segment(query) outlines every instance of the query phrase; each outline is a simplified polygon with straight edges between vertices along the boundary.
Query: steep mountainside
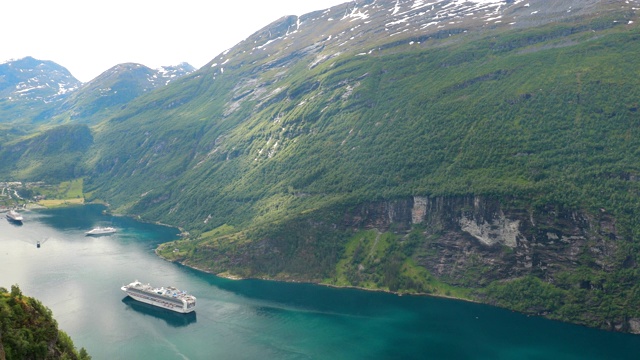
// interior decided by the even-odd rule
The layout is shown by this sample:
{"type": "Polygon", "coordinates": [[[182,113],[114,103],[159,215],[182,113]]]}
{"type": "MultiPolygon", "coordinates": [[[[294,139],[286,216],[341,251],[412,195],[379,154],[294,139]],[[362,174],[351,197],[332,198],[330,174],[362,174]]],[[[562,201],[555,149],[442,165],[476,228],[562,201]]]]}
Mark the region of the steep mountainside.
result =
{"type": "Polygon", "coordinates": [[[203,68],[105,114],[107,119],[93,128],[93,142],[83,160],[89,197],[109,201],[113,210],[184,227],[191,236],[158,249],[161,256],[213,272],[232,275],[306,281],[398,291],[458,296],[612,330],[640,332],[640,204],[639,118],[640,76],[633,61],[639,53],[638,1],[365,0],[352,2],[298,17],[281,18],[220,55],[203,68]]]}
{"type": "Polygon", "coordinates": [[[93,142],[93,137],[89,128],[85,125],[61,125],[24,139],[3,144],[0,143],[0,172],[4,179],[39,179],[52,183],[56,183],[71,178],[81,177],[84,173],[83,158],[93,142]]]}
{"type": "MultiPolygon", "coordinates": [[[[557,142],[545,132],[587,143],[590,150],[598,139],[589,139],[579,133],[569,134],[562,119],[585,117],[608,118],[612,110],[591,108],[597,102],[608,102],[614,95],[598,93],[599,82],[615,83],[631,71],[626,56],[633,54],[633,47],[610,54],[603,44],[633,34],[634,5],[621,2],[554,2],[554,7],[542,2],[480,2],[440,1],[427,7],[422,1],[363,1],[297,17],[285,17],[232,48],[189,77],[132,104],[106,124],[97,141],[124,143],[92,157],[97,183],[105,185],[104,195],[121,203],[130,203],[129,194],[116,189],[109,179],[120,178],[135,195],[147,194],[137,210],[177,223],[191,218],[202,222],[213,212],[243,207],[243,220],[254,220],[247,199],[260,199],[282,193],[331,194],[346,195],[354,192],[413,195],[417,192],[468,192],[470,181],[478,184],[472,191],[518,186],[527,190],[549,176],[545,163],[554,155],[566,153],[567,143],[557,142]],[[185,206],[188,216],[175,212],[183,201],[188,194],[223,206],[185,206]],[[514,171],[501,171],[496,180],[490,168],[511,165],[514,171]],[[580,102],[567,107],[567,98],[579,90],[580,102]],[[526,30],[515,26],[520,22],[529,26],[526,30]],[[158,179],[169,185],[157,184],[150,179],[158,179]],[[392,31],[394,25],[409,29],[392,31]]],[[[633,84],[628,81],[621,88],[608,90],[621,93],[615,102],[634,115],[633,84]]],[[[216,213],[207,227],[227,221],[223,213],[216,213]]],[[[585,118],[577,121],[584,126],[600,126],[604,123],[585,118]]],[[[568,154],[562,159],[574,162],[582,153],[568,154]]]]}
{"type": "Polygon", "coordinates": [[[195,70],[191,65],[184,63],[177,66],[169,66],[154,70],[140,64],[128,63],[116,65],[91,81],[83,85],[60,106],[59,114],[54,117],[60,122],[67,121],[75,123],[84,123],[95,124],[107,118],[113,113],[120,110],[137,97],[156,88],[167,85],[172,81],[186,75],[195,70]]]}

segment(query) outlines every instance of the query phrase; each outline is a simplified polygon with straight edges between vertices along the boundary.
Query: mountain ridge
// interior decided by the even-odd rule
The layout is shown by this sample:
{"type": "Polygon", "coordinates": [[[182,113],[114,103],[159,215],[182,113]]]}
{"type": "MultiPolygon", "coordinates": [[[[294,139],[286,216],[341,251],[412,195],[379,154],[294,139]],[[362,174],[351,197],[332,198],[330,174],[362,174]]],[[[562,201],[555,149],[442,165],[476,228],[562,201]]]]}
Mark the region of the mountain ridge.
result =
{"type": "Polygon", "coordinates": [[[113,109],[123,105],[144,93],[168,84],[173,81],[196,70],[188,63],[151,69],[141,64],[118,64],[87,83],[80,82],[65,68],[52,61],[34,59],[32,56],[0,63],[0,125],[20,126],[28,131],[35,131],[39,125],[72,122],[95,124],[103,120],[113,109]],[[74,108],[70,115],[66,110],[74,108]],[[111,86],[116,89],[111,91],[111,86]]]}
{"type": "Polygon", "coordinates": [[[61,105],[61,109],[70,109],[70,111],[59,111],[62,113],[55,116],[59,118],[68,118],[69,122],[95,124],[107,118],[109,114],[120,109],[135,98],[145,93],[167,85],[172,81],[188,74],[196,70],[186,62],[176,66],[167,66],[156,69],[152,69],[138,63],[125,63],[116,65],[104,72],[94,79],[84,84],[61,105]]]}
{"type": "Polygon", "coordinates": [[[31,57],[27,57],[20,59],[6,62],[0,65],[0,97],[12,100],[15,98],[24,98],[28,100],[39,100],[47,102],[56,101],[63,97],[64,94],[75,90],[80,86],[81,82],[74,78],[67,69],[51,61],[42,60],[38,60],[31,57]]]}

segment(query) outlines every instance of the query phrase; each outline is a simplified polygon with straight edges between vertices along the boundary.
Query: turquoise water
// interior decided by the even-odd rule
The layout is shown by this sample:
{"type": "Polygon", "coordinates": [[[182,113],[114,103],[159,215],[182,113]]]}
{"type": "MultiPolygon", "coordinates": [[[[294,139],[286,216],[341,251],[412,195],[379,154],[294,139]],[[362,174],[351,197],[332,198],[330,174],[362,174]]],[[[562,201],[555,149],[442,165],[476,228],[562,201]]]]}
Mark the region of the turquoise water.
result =
{"type": "Polygon", "coordinates": [[[252,280],[234,281],[220,278],[161,260],[153,252],[156,244],[176,238],[178,231],[172,228],[135,222],[131,219],[102,215],[102,207],[93,205],[66,209],[24,212],[25,225],[17,226],[3,219],[0,223],[0,285],[7,288],[17,283],[25,294],[36,297],[51,309],[61,328],[70,335],[78,347],[85,347],[95,359],[639,359],[640,336],[607,332],[523,315],[483,305],[436,298],[404,296],[310,285],[252,280]],[[171,313],[132,301],[120,290],[121,286],[136,279],[156,285],[174,285],[197,296],[198,307],[194,314],[185,315],[171,313]],[[98,225],[116,227],[119,231],[114,236],[86,237],[84,232],[98,225]]]}

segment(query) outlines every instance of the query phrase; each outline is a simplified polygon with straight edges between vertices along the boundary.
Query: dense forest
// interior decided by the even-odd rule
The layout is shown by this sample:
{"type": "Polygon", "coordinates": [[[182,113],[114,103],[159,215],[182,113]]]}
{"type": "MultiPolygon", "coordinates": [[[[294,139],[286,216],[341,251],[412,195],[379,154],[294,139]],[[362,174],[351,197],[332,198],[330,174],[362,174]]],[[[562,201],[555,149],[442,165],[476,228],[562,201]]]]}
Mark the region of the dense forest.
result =
{"type": "Polygon", "coordinates": [[[92,359],[83,347],[78,351],[74,346],[73,342],[67,334],[58,328],[57,323],[53,318],[51,311],[36,299],[23,295],[17,285],[13,285],[10,291],[4,288],[0,288],[0,359],[14,360],[39,359],[62,359],[75,360],[92,359]]]}

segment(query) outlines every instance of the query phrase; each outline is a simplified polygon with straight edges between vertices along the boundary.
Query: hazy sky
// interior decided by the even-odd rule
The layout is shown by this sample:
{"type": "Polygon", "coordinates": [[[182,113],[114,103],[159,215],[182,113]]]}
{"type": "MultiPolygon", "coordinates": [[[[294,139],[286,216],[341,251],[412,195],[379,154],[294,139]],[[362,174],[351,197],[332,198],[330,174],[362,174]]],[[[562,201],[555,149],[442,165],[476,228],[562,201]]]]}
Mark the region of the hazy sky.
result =
{"type": "Polygon", "coordinates": [[[51,60],[67,68],[75,77],[84,82],[89,81],[116,64],[128,62],[135,62],[154,68],[166,65],[174,65],[185,61],[198,68],[261,28],[285,15],[300,15],[346,2],[342,0],[174,0],[2,0],[0,29],[0,63],[10,59],[17,59],[28,56],[43,60],[51,60]]]}

